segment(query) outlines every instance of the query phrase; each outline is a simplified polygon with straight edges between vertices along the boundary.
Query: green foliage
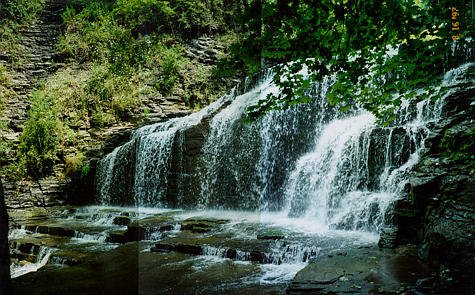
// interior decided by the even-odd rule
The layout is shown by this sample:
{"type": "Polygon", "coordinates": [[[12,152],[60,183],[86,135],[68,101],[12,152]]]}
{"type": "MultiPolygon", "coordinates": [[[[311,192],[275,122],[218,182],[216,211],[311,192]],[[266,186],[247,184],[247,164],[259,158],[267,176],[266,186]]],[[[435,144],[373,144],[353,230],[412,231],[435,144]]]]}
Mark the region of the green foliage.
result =
{"type": "Polygon", "coordinates": [[[26,20],[29,20],[34,17],[35,13],[39,11],[44,3],[44,0],[11,0],[7,1],[0,1],[0,18],[2,24],[9,22],[15,22],[16,24],[20,24],[26,20]]]}
{"type": "Polygon", "coordinates": [[[0,1],[0,51],[10,54],[13,61],[18,61],[20,52],[19,41],[19,35],[18,33],[21,27],[25,25],[32,20],[44,4],[44,0],[10,0],[8,1],[0,1]]]}
{"type": "Polygon", "coordinates": [[[154,31],[169,30],[171,27],[171,19],[175,14],[168,1],[152,0],[134,0],[130,1],[126,0],[118,0],[115,7],[114,12],[121,23],[135,31],[143,33],[150,33],[154,31]]]}
{"type": "Polygon", "coordinates": [[[77,14],[75,8],[67,8],[63,15],[63,19],[67,27],[66,33],[60,37],[58,48],[62,54],[73,57],[80,62],[96,59],[103,60],[108,58],[107,54],[113,45],[122,38],[123,29],[119,27],[115,20],[107,16],[109,12],[108,6],[95,1],[88,4],[84,9],[77,14]]]}
{"type": "Polygon", "coordinates": [[[140,88],[136,86],[136,81],[128,80],[124,77],[111,74],[107,69],[107,65],[96,65],[85,68],[66,68],[59,71],[48,79],[45,84],[41,86],[40,90],[33,93],[31,109],[23,132],[20,137],[20,143],[18,160],[11,168],[18,176],[40,178],[52,172],[53,164],[64,161],[66,168],[65,175],[71,177],[88,168],[81,164],[84,157],[80,154],[62,158],[62,153],[70,147],[80,149],[85,143],[78,139],[78,134],[85,126],[100,127],[110,125],[118,120],[128,120],[132,110],[140,105],[138,100],[140,88]]]}
{"type": "Polygon", "coordinates": [[[221,90],[226,84],[218,82],[220,86],[204,87],[212,78],[221,81],[222,76],[211,76],[212,68],[195,66],[184,54],[182,38],[194,37],[203,33],[223,30],[225,23],[224,2],[220,0],[206,1],[174,1],[140,0],[107,2],[96,0],[72,1],[63,14],[63,18],[66,28],[65,34],[59,40],[58,47],[61,53],[82,64],[91,64],[91,72],[82,94],[89,97],[89,106],[93,113],[91,122],[96,126],[106,126],[117,121],[129,120],[139,109],[142,97],[177,96],[182,97],[192,107],[208,103],[211,97],[216,96],[217,89],[221,90]],[[194,71],[189,79],[189,69],[194,71]]]}
{"type": "Polygon", "coordinates": [[[62,114],[73,120],[69,123],[76,125],[84,125],[87,115],[85,108],[87,108],[89,102],[87,95],[84,90],[84,85],[90,77],[90,73],[85,70],[78,70],[68,67],[66,67],[50,77],[41,88],[49,97],[51,97],[61,106],[62,114]],[[73,112],[65,112],[70,110],[73,112]]]}
{"type": "Polygon", "coordinates": [[[15,93],[13,89],[12,88],[12,79],[6,68],[6,67],[1,64],[0,65],[0,113],[4,113],[3,112],[7,103],[11,96],[15,93]]]}
{"type": "Polygon", "coordinates": [[[465,12],[459,15],[458,21],[464,24],[464,30],[460,34],[460,40],[454,45],[452,38],[451,1],[438,1],[436,4],[428,1],[389,1],[378,0],[364,1],[350,0],[346,1],[320,0],[291,0],[273,1],[262,1],[262,10],[260,15],[247,14],[248,21],[257,23],[262,22],[260,26],[250,26],[251,32],[236,44],[235,56],[243,61],[248,73],[255,73],[259,61],[264,58],[267,64],[280,64],[293,61],[292,66],[280,66],[275,68],[276,74],[274,81],[282,89],[282,93],[275,97],[270,95],[267,100],[249,109],[250,119],[258,117],[268,110],[285,108],[297,103],[309,101],[305,94],[309,84],[307,80],[319,81],[331,73],[337,73],[337,82],[329,92],[329,100],[345,109],[358,104],[377,115],[381,121],[388,121],[394,116],[393,111],[400,103],[402,95],[416,88],[428,86],[439,80],[444,70],[472,60],[474,56],[450,55],[452,46],[460,47],[464,46],[473,47],[473,41],[464,38],[473,35],[474,26],[469,13],[471,9],[469,3],[459,4],[458,9],[465,12]],[[308,68],[308,77],[295,77],[304,67],[308,68]],[[397,48],[397,53],[387,54],[391,48],[397,48]]]}
{"type": "Polygon", "coordinates": [[[155,0],[120,0],[115,3],[114,13],[120,23],[126,27],[131,28],[134,34],[149,34],[153,32],[179,34],[185,37],[193,37],[205,33],[210,33],[222,30],[225,25],[224,19],[225,15],[223,8],[223,1],[219,0],[204,1],[182,0],[169,1],[155,0]]]}
{"type": "Polygon", "coordinates": [[[88,162],[86,157],[83,153],[79,152],[77,154],[65,157],[65,176],[69,177],[70,178],[81,178],[87,176],[91,170],[89,162],[88,162]]]}
{"type": "Polygon", "coordinates": [[[115,121],[114,115],[108,112],[106,112],[101,108],[97,108],[93,113],[91,119],[90,117],[91,126],[96,127],[103,128],[101,127],[111,126],[115,121]]]}
{"type": "Polygon", "coordinates": [[[235,73],[243,69],[243,74],[250,76],[258,73],[261,69],[261,64],[263,48],[263,43],[262,32],[264,28],[264,23],[263,18],[266,11],[266,3],[262,1],[250,0],[252,1],[242,1],[242,5],[237,4],[241,2],[233,3],[238,6],[234,8],[242,11],[242,14],[232,14],[234,25],[237,26],[235,30],[238,33],[234,36],[234,40],[227,40],[231,44],[230,49],[231,55],[221,58],[218,64],[218,68],[216,74],[219,76],[231,76],[235,73]]]}
{"type": "Polygon", "coordinates": [[[182,54],[182,50],[179,46],[167,47],[159,43],[151,51],[146,66],[151,68],[156,67],[157,80],[155,82],[154,87],[159,91],[165,94],[170,94],[181,76],[181,72],[187,63],[188,61],[182,54]]]}
{"type": "Polygon", "coordinates": [[[24,130],[20,136],[19,155],[19,162],[26,174],[36,178],[41,177],[51,172],[53,165],[57,159],[57,152],[61,137],[63,126],[60,118],[61,114],[59,104],[51,96],[46,96],[44,92],[40,91],[35,91],[32,96],[32,103],[28,118],[26,122],[24,130]]]}
{"type": "Polygon", "coordinates": [[[12,80],[10,76],[6,67],[2,64],[0,64],[0,85],[7,87],[12,85],[12,80]]]}
{"type": "Polygon", "coordinates": [[[8,143],[4,137],[5,132],[8,130],[6,121],[0,121],[0,162],[2,166],[6,164],[8,160],[8,153],[9,153],[11,149],[11,145],[8,143]]]}

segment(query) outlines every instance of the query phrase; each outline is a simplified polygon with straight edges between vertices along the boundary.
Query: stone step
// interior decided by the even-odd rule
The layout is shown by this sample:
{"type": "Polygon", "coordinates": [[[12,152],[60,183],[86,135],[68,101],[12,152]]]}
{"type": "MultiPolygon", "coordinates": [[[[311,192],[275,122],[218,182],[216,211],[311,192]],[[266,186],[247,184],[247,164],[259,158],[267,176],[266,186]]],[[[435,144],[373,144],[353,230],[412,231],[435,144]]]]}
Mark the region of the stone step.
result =
{"type": "Polygon", "coordinates": [[[13,133],[5,133],[2,135],[3,139],[8,140],[6,141],[13,142],[14,144],[18,144],[19,142],[19,140],[18,139],[21,134],[20,132],[17,132],[13,133]]]}
{"type": "Polygon", "coordinates": [[[50,62],[37,62],[39,63],[27,64],[24,67],[25,70],[34,70],[48,68],[52,66],[53,64],[50,62]]]}
{"type": "Polygon", "coordinates": [[[311,248],[303,247],[301,249],[294,245],[284,243],[279,247],[276,248],[274,242],[263,243],[256,240],[232,240],[233,245],[226,245],[226,243],[216,246],[207,244],[209,237],[205,238],[189,243],[190,242],[161,241],[155,244],[150,250],[153,252],[163,253],[176,252],[196,256],[201,255],[214,256],[222,258],[226,258],[239,261],[248,261],[263,264],[281,264],[287,259],[295,259],[295,262],[305,262],[317,257],[319,252],[317,248],[311,248]]]}
{"type": "Polygon", "coordinates": [[[176,225],[169,216],[163,215],[165,216],[159,216],[147,218],[129,223],[127,227],[127,230],[124,234],[123,239],[128,242],[129,241],[136,241],[145,240],[149,239],[152,233],[157,232],[163,232],[173,230],[176,226],[176,225]]]}
{"type": "Polygon", "coordinates": [[[6,114],[17,115],[23,113],[28,107],[30,105],[24,102],[17,101],[13,101],[8,104],[8,105],[16,108],[12,110],[7,110],[6,114]]]}
{"type": "Polygon", "coordinates": [[[43,69],[40,69],[36,70],[30,70],[30,74],[33,75],[43,75],[47,74],[47,71],[43,69]]]}
{"type": "Polygon", "coordinates": [[[46,234],[55,236],[66,237],[74,237],[76,233],[74,230],[62,227],[57,226],[35,225],[28,225],[24,227],[26,228],[24,229],[37,233],[46,234]]]}
{"type": "Polygon", "coordinates": [[[19,90],[23,89],[29,86],[29,84],[27,80],[26,79],[24,80],[20,80],[22,81],[17,80],[13,80],[13,85],[12,89],[16,91],[19,90]]]}
{"type": "Polygon", "coordinates": [[[8,123],[8,127],[14,131],[17,132],[22,132],[23,130],[23,126],[24,120],[15,119],[17,120],[12,120],[8,123]]]}
{"type": "Polygon", "coordinates": [[[13,90],[16,91],[24,89],[29,87],[30,85],[27,80],[23,80],[25,81],[14,81],[13,83],[14,87],[13,85],[13,90]]]}
{"type": "Polygon", "coordinates": [[[43,50],[43,51],[36,54],[35,55],[37,56],[32,56],[28,59],[31,61],[49,61],[52,59],[54,59],[55,53],[55,51],[53,50],[43,50]]]}

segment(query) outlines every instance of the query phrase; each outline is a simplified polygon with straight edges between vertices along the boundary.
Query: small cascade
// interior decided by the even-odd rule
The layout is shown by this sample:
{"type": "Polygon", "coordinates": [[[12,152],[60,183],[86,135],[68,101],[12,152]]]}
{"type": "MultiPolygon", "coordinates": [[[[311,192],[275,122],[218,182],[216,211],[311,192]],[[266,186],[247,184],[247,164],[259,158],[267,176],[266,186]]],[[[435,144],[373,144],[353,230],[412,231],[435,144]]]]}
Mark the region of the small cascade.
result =
{"type": "Polygon", "coordinates": [[[279,265],[283,264],[304,263],[308,262],[311,259],[317,257],[320,250],[317,246],[306,246],[299,244],[288,244],[280,242],[276,242],[274,246],[267,252],[251,251],[206,245],[201,246],[201,255],[222,258],[227,258],[239,261],[251,261],[258,262],[262,264],[272,264],[279,265]]]}
{"type": "MultiPolygon", "coordinates": [[[[56,213],[48,218],[40,219],[37,223],[30,221],[26,224],[19,225],[9,231],[8,241],[10,245],[11,267],[11,277],[15,278],[38,270],[47,264],[74,265],[78,263],[77,257],[81,257],[85,253],[108,251],[115,248],[119,245],[117,241],[111,241],[111,236],[125,232],[127,228],[124,223],[117,222],[117,218],[127,219],[128,221],[135,220],[164,212],[164,210],[146,210],[140,213],[134,208],[94,206],[71,209],[65,209],[56,213]]],[[[146,236],[147,239],[159,239],[158,232],[151,230],[146,236]]],[[[126,241],[118,241],[123,243],[126,241]]]]}
{"type": "Polygon", "coordinates": [[[222,257],[222,258],[226,257],[228,249],[225,248],[215,247],[207,245],[203,245],[201,248],[203,257],[204,256],[209,256],[222,257]]]}
{"type": "Polygon", "coordinates": [[[80,239],[84,241],[98,242],[101,243],[105,242],[109,236],[107,232],[103,232],[95,234],[90,234],[78,231],[74,231],[74,233],[73,238],[80,239]]]}
{"type": "Polygon", "coordinates": [[[310,259],[315,258],[319,255],[320,248],[316,246],[307,246],[300,244],[288,244],[280,242],[277,242],[273,248],[271,249],[271,253],[266,255],[266,260],[273,264],[279,265],[284,264],[307,263],[310,259]]]}
{"type": "Polygon", "coordinates": [[[40,246],[37,254],[36,255],[36,259],[34,262],[23,264],[16,264],[14,263],[10,265],[11,278],[15,278],[23,275],[27,273],[36,271],[47,264],[52,253],[54,253],[55,249],[45,246],[40,246]]]}

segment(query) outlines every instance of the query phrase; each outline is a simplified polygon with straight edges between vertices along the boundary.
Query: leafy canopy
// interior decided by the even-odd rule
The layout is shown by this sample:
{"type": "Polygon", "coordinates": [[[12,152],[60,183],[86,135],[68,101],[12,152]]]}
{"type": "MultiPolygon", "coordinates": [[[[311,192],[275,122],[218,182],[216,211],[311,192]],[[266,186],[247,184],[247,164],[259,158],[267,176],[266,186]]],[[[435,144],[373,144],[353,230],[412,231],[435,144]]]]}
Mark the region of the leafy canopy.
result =
{"type": "Polygon", "coordinates": [[[454,1],[402,0],[262,0],[261,15],[248,14],[248,22],[253,23],[260,22],[260,26],[249,26],[252,31],[239,45],[241,49],[236,52],[251,73],[259,70],[263,60],[269,65],[276,65],[293,61],[292,65],[276,66],[274,82],[283,90],[278,96],[268,95],[267,100],[249,108],[248,115],[251,120],[257,118],[269,110],[286,108],[297,103],[304,103],[309,101],[305,91],[310,85],[309,80],[320,81],[327,75],[336,73],[336,82],[330,90],[328,97],[330,103],[340,104],[344,110],[358,104],[377,115],[381,121],[390,121],[394,114],[394,110],[401,102],[401,94],[409,95],[415,88],[427,86],[439,80],[443,71],[473,59],[473,50],[469,56],[466,49],[473,47],[473,41],[468,37],[473,35],[473,18],[469,1],[461,1],[456,7],[454,1]],[[307,77],[298,74],[306,66],[311,74],[307,77]],[[452,6],[458,11],[457,19],[452,21],[452,6]],[[456,20],[461,28],[457,31],[451,30],[456,20]],[[459,39],[455,43],[452,37],[456,33],[459,39]]]}

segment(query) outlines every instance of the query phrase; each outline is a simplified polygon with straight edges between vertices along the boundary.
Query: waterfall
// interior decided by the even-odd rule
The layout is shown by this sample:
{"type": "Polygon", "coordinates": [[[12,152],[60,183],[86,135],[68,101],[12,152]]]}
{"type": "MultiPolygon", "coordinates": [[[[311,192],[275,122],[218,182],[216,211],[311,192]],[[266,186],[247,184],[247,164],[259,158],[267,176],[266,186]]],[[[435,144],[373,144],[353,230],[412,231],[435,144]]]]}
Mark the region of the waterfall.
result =
{"type": "Polygon", "coordinates": [[[254,125],[248,125],[242,124],[241,120],[247,106],[268,94],[272,93],[271,78],[267,76],[263,82],[246,93],[235,98],[233,102],[212,118],[209,124],[209,133],[202,150],[203,152],[202,163],[202,178],[200,194],[200,207],[207,207],[220,205],[220,199],[228,199],[232,198],[236,202],[241,203],[241,207],[246,206],[246,196],[253,196],[255,185],[252,180],[245,176],[254,176],[255,165],[245,165],[250,162],[255,156],[256,149],[253,138],[257,130],[254,125]],[[239,190],[232,190],[233,186],[235,188],[242,188],[239,190]],[[236,154],[236,150],[241,151],[236,154]]]}
{"type": "Polygon", "coordinates": [[[363,150],[368,146],[368,140],[364,141],[365,136],[369,127],[374,125],[375,118],[370,114],[366,113],[358,116],[333,121],[328,124],[322,132],[313,151],[301,157],[298,161],[295,168],[289,177],[286,194],[289,203],[287,206],[290,214],[294,216],[304,214],[313,216],[318,223],[325,224],[328,212],[320,208],[335,208],[340,201],[337,197],[342,195],[345,190],[358,187],[361,176],[353,172],[366,172],[364,152],[360,154],[360,136],[363,140],[363,150]]]}
{"type": "Polygon", "coordinates": [[[258,101],[266,98],[269,93],[277,94],[279,90],[272,82],[271,76],[267,76],[257,87],[236,98],[233,103],[216,115],[210,122],[209,133],[205,141],[202,155],[200,159],[203,164],[200,171],[201,178],[200,207],[236,208],[241,209],[280,210],[285,201],[283,187],[287,175],[299,155],[309,148],[314,137],[331,115],[331,111],[324,98],[331,81],[327,79],[322,83],[312,85],[307,94],[315,99],[310,103],[299,105],[284,111],[275,111],[267,113],[261,120],[252,124],[243,124],[241,121],[246,108],[258,101]]]}
{"type": "Polygon", "coordinates": [[[173,145],[178,134],[184,130],[200,123],[206,118],[216,112],[235,97],[236,87],[227,95],[205,108],[184,118],[174,118],[167,121],[145,126],[134,131],[129,142],[117,148],[98,163],[96,177],[96,191],[98,202],[103,205],[112,204],[159,207],[163,205],[163,198],[167,192],[173,145]]]}
{"type": "MultiPolygon", "coordinates": [[[[376,231],[384,225],[387,208],[401,196],[408,173],[419,160],[426,139],[431,133],[431,128],[441,117],[445,98],[440,96],[438,90],[465,82],[459,78],[465,66],[447,73],[440,86],[428,90],[420,89],[415,97],[425,95],[430,99],[403,101],[393,122],[388,126],[378,125],[373,115],[357,108],[347,113],[343,113],[328,105],[325,98],[332,79],[313,84],[307,94],[313,98],[310,103],[298,105],[286,110],[269,112],[255,123],[242,123],[246,107],[266,98],[269,93],[276,94],[280,91],[272,82],[272,72],[267,72],[254,86],[247,86],[244,93],[235,90],[197,113],[142,127],[133,133],[129,142],[116,149],[99,162],[96,177],[97,196],[99,203],[155,207],[205,208],[274,211],[286,213],[291,218],[304,218],[310,220],[319,227],[352,230],[376,231]]],[[[451,92],[444,90],[445,97],[451,92]]]]}

